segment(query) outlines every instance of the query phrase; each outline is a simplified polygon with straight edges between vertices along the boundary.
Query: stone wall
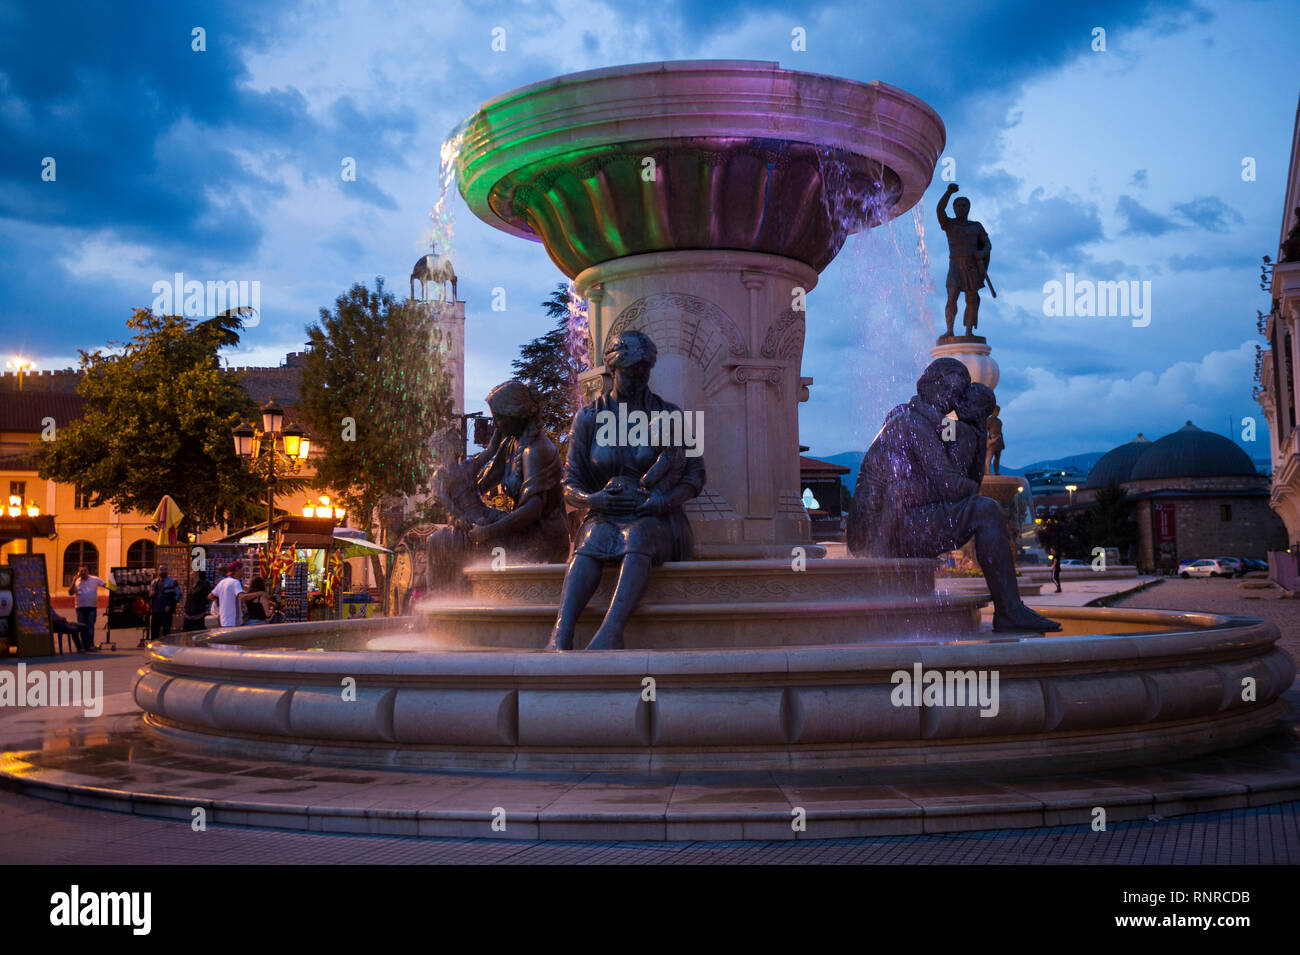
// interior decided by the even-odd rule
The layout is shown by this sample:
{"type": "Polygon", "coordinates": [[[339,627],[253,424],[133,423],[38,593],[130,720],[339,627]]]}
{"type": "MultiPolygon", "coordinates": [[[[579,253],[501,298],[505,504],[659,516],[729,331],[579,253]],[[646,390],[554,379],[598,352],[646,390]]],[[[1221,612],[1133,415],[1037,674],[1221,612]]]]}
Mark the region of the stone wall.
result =
{"type": "MultiPolygon", "coordinates": [[[[1162,498],[1154,499],[1175,506],[1176,536],[1176,554],[1179,561],[1227,556],[1267,559],[1268,550],[1285,550],[1286,528],[1271,508],[1267,496],[1223,495],[1181,499],[1162,498]],[[1225,505],[1230,508],[1230,520],[1224,520],[1220,508],[1225,505]]],[[[1134,513],[1139,529],[1139,566],[1148,567],[1154,564],[1152,533],[1152,498],[1138,501],[1134,513]]]]}

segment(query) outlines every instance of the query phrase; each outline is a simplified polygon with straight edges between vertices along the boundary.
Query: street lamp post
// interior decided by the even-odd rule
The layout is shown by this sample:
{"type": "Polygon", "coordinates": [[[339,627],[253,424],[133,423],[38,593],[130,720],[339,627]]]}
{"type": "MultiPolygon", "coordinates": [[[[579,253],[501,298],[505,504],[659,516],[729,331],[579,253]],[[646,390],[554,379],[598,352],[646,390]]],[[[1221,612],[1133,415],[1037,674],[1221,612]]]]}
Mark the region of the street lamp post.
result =
{"type": "Polygon", "coordinates": [[[260,430],[248,422],[241,422],[232,432],[236,454],[250,471],[265,479],[267,487],[267,555],[271,553],[274,515],[274,493],[278,476],[298,472],[309,457],[310,439],[296,424],[284,429],[284,411],[271,398],[262,409],[262,426],[260,430]]]}
{"type": "Polygon", "coordinates": [[[1073,507],[1074,501],[1074,496],[1075,492],[1078,488],[1078,486],[1074,484],[1066,485],[1066,489],[1069,493],[1069,506],[1073,507]]]}
{"type": "Polygon", "coordinates": [[[24,372],[32,367],[32,362],[17,355],[11,358],[9,362],[10,367],[16,369],[18,377],[18,390],[22,392],[24,372]]]}

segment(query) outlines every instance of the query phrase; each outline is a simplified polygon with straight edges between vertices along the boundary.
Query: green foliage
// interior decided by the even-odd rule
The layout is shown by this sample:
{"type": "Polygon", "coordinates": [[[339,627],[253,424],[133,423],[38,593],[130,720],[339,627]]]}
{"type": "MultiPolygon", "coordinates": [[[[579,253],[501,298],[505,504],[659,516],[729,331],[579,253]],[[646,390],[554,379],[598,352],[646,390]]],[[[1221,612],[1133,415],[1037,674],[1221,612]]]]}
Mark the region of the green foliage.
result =
{"type": "Polygon", "coordinates": [[[1099,491],[1091,508],[1087,533],[1091,546],[1117,547],[1122,555],[1126,555],[1137,541],[1138,529],[1132,518],[1133,505],[1118,482],[1114,482],[1099,491]]]}
{"type": "Polygon", "coordinates": [[[555,321],[555,326],[544,335],[523,345],[520,350],[520,357],[512,362],[515,377],[531,386],[540,399],[540,417],[543,428],[551,435],[562,455],[566,453],[573,418],[579,409],[577,376],[582,369],[578,367],[568,348],[569,304],[568,284],[559,283],[542,305],[549,318],[555,321]]]}
{"type": "Polygon", "coordinates": [[[108,344],[121,353],[80,351],[82,377],[77,390],[87,399],[83,417],[60,428],[54,441],[34,444],[41,478],[77,485],[90,493],[92,505],[110,503],[122,511],[152,512],[164,494],[170,494],[185,514],[185,526],[199,532],[216,524],[256,521],[265,485],[245,471],[234,452],[231,432],[241,419],[251,416],[255,409],[235,377],[219,367],[218,348],[238,343],[242,319],[239,309],[197,324],[181,316],[158,316],[146,309],[137,309],[126,324],[135,334],[131,341],[108,344]]]}
{"type": "Polygon", "coordinates": [[[331,489],[354,516],[363,521],[386,499],[425,492],[433,467],[431,442],[436,430],[452,421],[451,384],[442,360],[442,340],[429,309],[421,303],[398,301],[379,278],[373,292],[360,282],[337,298],[333,312],[321,308],[319,324],[308,325],[309,347],[306,355],[299,410],[317,448],[323,452],[317,467],[316,486],[331,489]]]}
{"type": "Polygon", "coordinates": [[[1038,536],[1041,546],[1050,553],[1053,548],[1057,549],[1062,558],[1090,558],[1087,535],[1089,519],[1089,513],[1085,508],[1084,509],[1062,510],[1044,517],[1042,525],[1038,525],[1038,536]]]}

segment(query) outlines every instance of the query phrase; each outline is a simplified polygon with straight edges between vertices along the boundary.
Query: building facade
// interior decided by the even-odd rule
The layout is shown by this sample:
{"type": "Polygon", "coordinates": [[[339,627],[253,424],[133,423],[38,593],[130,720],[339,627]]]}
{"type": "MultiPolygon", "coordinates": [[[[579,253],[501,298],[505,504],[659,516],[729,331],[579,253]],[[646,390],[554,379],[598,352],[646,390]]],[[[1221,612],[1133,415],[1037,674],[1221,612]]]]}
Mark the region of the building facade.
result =
{"type": "Polygon", "coordinates": [[[1139,568],[1172,571],[1184,560],[1233,556],[1263,559],[1286,541],[1286,528],[1269,507],[1269,479],[1259,474],[1247,453],[1229,438],[1200,429],[1189,421],[1184,427],[1152,443],[1141,435],[1099,458],[1075,497],[1079,505],[1093,505],[1099,492],[1113,483],[1123,488],[1132,504],[1139,539],[1133,560],[1139,568]]]}
{"type": "Polygon", "coordinates": [[[1277,253],[1268,284],[1272,306],[1261,327],[1269,343],[1258,361],[1256,394],[1269,424],[1273,480],[1269,502],[1286,526],[1286,544],[1269,557],[1275,580],[1292,589],[1297,583],[1297,557],[1300,553],[1300,432],[1296,429],[1300,402],[1296,384],[1296,368],[1300,361],[1300,108],[1297,109],[1277,253]]]}

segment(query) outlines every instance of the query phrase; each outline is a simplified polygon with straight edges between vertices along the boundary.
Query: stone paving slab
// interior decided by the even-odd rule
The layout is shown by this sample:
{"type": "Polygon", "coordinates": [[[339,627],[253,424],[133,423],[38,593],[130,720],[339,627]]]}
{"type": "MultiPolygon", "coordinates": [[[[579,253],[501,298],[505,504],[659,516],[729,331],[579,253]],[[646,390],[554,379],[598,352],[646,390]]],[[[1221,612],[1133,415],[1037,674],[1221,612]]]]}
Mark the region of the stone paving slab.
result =
{"type": "MultiPolygon", "coordinates": [[[[536,772],[355,770],[210,756],[163,750],[133,714],[90,720],[50,710],[42,746],[5,746],[0,753],[0,787],[68,805],[183,821],[201,807],[212,824],[378,835],[530,840],[653,841],[793,840],[949,832],[1084,823],[1100,805],[1113,821],[1262,806],[1300,797],[1300,748],[1292,733],[1222,755],[1176,764],[1098,773],[1003,779],[946,771],[940,778],[920,772],[848,771],[831,773],[685,772],[654,775],[536,772]]],[[[0,721],[0,742],[6,730],[31,743],[30,727],[0,721]]]]}

